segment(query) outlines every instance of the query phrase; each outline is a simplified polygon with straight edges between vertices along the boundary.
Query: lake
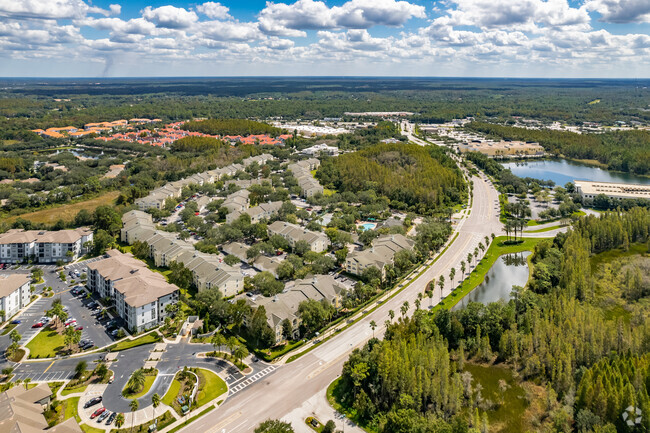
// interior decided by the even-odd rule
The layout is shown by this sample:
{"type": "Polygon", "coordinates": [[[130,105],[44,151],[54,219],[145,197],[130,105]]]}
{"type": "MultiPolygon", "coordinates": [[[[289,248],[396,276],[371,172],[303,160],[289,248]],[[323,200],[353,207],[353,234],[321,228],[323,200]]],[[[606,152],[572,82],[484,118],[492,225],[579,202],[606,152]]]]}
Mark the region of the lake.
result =
{"type": "Polygon", "coordinates": [[[520,177],[528,177],[545,180],[550,180],[554,181],[556,185],[563,186],[568,182],[577,180],[623,183],[650,184],[650,178],[637,176],[628,173],[614,172],[597,167],[582,164],[566,160],[537,160],[533,161],[507,162],[502,164],[505,168],[509,168],[514,174],[520,177]]]}
{"type": "Polygon", "coordinates": [[[525,286],[528,280],[529,272],[527,257],[532,253],[527,251],[519,253],[506,254],[499,257],[487,273],[484,282],[479,285],[455,305],[452,310],[463,308],[470,302],[479,302],[485,304],[501,300],[508,301],[511,297],[512,285],[525,286]]]}

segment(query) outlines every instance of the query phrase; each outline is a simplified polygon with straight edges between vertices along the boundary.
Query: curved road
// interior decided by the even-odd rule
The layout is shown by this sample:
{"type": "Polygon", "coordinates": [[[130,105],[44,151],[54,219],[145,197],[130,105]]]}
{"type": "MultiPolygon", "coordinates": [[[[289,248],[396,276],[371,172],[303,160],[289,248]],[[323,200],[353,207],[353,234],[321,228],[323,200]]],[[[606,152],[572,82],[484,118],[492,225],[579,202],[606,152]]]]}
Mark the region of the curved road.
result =
{"type": "MultiPolygon", "coordinates": [[[[383,323],[389,319],[388,311],[392,310],[399,314],[401,305],[407,300],[412,306],[419,293],[423,292],[428,282],[442,274],[448,280],[448,270],[452,267],[460,268],[459,264],[487,236],[501,234],[501,225],[499,221],[498,193],[491,184],[482,177],[474,176],[472,180],[474,184],[474,198],[469,217],[461,222],[457,228],[459,236],[430,268],[401,292],[355,324],[292,363],[280,367],[272,374],[229,397],[218,410],[210,413],[183,429],[182,432],[235,433],[251,432],[261,422],[270,418],[280,418],[301,407],[304,402],[321,392],[341,373],[342,366],[353,349],[364,345],[373,335],[368,323],[374,320],[379,325],[376,332],[378,337],[384,330],[383,323]]],[[[449,294],[451,286],[448,281],[443,292],[449,294]]],[[[433,301],[436,305],[441,300],[434,297],[433,301]]],[[[423,307],[429,302],[425,297],[423,307]]],[[[310,416],[305,412],[304,417],[310,416]]]]}

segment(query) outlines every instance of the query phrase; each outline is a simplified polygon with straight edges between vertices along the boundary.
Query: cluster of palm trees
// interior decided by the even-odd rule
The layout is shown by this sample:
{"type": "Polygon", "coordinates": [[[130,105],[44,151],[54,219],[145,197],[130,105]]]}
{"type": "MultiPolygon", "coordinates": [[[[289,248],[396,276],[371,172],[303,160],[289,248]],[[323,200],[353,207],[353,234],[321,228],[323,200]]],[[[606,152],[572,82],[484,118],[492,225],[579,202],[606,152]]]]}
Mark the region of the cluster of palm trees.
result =
{"type": "Polygon", "coordinates": [[[243,359],[249,355],[249,352],[245,346],[236,338],[231,336],[232,337],[227,338],[220,333],[215,333],[212,338],[211,342],[217,352],[223,352],[222,347],[227,347],[232,357],[241,364],[243,359]]]}
{"type": "MultiPolygon", "coordinates": [[[[133,392],[133,386],[139,386],[140,390],[144,385],[145,376],[143,368],[134,371],[127,385],[133,392]]],[[[153,408],[153,419],[156,419],[155,411],[162,401],[162,400],[159,394],[155,393],[151,397],[151,401],[153,408]]],[[[125,420],[124,414],[121,413],[116,416],[115,424],[119,429],[124,424],[125,420]]],[[[132,413],[136,412],[139,408],[139,402],[137,399],[133,399],[129,406],[132,413]]],[[[135,415],[132,415],[132,423],[131,430],[133,430],[135,425],[135,415]]]]}

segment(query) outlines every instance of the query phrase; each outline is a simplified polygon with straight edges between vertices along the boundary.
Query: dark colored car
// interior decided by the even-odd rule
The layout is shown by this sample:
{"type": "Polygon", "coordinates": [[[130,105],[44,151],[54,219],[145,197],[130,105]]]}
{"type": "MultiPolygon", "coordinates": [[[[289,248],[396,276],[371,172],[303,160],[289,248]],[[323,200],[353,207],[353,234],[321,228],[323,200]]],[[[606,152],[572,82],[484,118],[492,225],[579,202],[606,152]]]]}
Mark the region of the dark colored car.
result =
{"type": "Polygon", "coordinates": [[[21,322],[21,320],[16,320],[18,319],[14,320],[10,323],[13,324],[20,324],[21,322]]]}
{"type": "Polygon", "coordinates": [[[101,414],[101,415],[97,417],[97,422],[100,423],[105,419],[111,415],[111,413],[110,411],[106,411],[101,414]]]}
{"type": "Polygon", "coordinates": [[[108,425],[112,424],[115,419],[117,415],[116,411],[115,413],[114,411],[107,419],[105,424],[108,425]]]}
{"type": "Polygon", "coordinates": [[[103,401],[101,396],[99,396],[91,399],[84,404],[84,408],[87,408],[95,405],[103,401]]]}
{"type": "Polygon", "coordinates": [[[93,419],[97,417],[106,411],[105,407],[102,407],[98,409],[90,415],[90,419],[93,419]]]}

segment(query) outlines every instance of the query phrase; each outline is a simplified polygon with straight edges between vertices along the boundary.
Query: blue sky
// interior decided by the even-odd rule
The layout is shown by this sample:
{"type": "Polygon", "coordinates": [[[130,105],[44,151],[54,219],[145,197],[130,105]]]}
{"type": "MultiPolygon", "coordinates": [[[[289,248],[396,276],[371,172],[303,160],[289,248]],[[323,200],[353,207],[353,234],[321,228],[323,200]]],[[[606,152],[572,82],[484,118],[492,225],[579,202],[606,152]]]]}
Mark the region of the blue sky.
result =
{"type": "Polygon", "coordinates": [[[267,75],[481,76],[490,77],[606,77],[650,78],[650,0],[350,0],[320,1],[316,0],[189,2],[153,0],[121,1],[89,0],[0,0],[0,76],[90,76],[244,76],[267,75]]]}

